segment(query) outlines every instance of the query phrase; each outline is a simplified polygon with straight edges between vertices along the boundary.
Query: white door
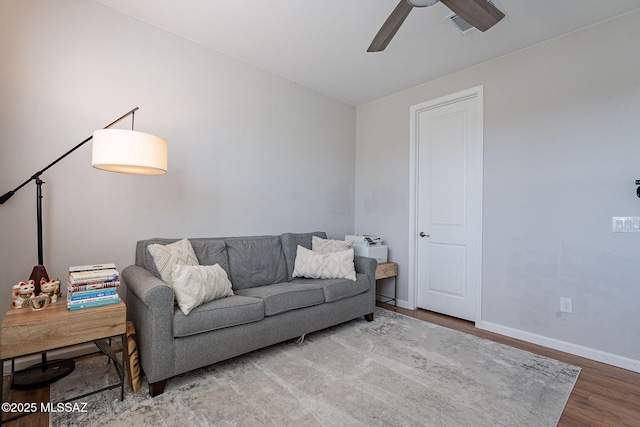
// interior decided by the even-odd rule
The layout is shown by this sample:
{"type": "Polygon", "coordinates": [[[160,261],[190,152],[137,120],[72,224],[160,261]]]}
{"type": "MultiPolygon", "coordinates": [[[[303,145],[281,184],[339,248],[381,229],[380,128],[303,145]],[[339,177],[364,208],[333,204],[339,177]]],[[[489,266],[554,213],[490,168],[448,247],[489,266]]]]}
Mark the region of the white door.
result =
{"type": "Polygon", "coordinates": [[[415,253],[416,305],[421,308],[472,321],[480,320],[481,260],[482,164],[483,135],[482,119],[482,87],[412,107],[412,121],[415,150],[415,237],[415,253]]]}

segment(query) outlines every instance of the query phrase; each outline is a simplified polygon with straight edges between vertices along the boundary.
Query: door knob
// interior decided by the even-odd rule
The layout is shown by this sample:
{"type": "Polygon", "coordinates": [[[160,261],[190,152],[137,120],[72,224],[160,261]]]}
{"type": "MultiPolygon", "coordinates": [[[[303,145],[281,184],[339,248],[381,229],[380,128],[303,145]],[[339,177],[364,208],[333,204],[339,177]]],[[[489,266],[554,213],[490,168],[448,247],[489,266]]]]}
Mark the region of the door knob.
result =
{"type": "Polygon", "coordinates": [[[429,235],[424,233],[425,232],[420,232],[419,235],[421,237],[430,237],[429,235]]]}

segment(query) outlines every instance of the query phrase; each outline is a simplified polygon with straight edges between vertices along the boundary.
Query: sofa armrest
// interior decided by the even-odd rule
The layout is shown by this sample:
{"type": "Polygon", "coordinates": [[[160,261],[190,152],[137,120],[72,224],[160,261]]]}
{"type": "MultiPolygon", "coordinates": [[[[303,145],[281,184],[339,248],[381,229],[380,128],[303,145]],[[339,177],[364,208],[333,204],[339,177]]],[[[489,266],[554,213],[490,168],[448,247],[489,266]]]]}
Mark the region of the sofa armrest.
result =
{"type": "Polygon", "coordinates": [[[175,359],[173,329],[174,301],[174,294],[171,287],[141,266],[133,265],[125,268],[122,272],[121,279],[127,287],[127,319],[134,323],[138,340],[138,348],[141,366],[147,376],[150,383],[159,381],[173,376],[174,361],[175,359]]]}
{"type": "Polygon", "coordinates": [[[173,289],[142,266],[132,265],[125,268],[122,273],[122,278],[127,286],[127,291],[134,294],[147,306],[158,306],[172,307],[174,299],[173,289]]]}
{"type": "Polygon", "coordinates": [[[377,259],[366,257],[356,255],[354,258],[354,265],[357,273],[362,273],[366,274],[369,280],[370,288],[368,292],[369,296],[368,309],[365,319],[369,321],[373,320],[374,313],[376,305],[376,281],[375,277],[377,265],[377,259]]]}
{"type": "Polygon", "coordinates": [[[366,274],[369,278],[371,288],[375,294],[376,287],[376,282],[375,277],[377,265],[376,259],[372,258],[355,255],[354,258],[354,264],[356,273],[362,273],[366,274]]]}

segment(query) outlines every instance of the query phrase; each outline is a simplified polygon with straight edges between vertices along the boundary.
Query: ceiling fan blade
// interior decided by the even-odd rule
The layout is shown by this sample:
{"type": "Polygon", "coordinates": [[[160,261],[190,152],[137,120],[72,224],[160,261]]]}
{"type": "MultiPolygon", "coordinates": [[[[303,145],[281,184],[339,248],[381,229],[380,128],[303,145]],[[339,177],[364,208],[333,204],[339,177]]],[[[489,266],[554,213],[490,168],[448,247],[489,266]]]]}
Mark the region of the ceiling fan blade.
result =
{"type": "Polygon", "coordinates": [[[439,0],[466,22],[479,30],[483,32],[489,29],[502,19],[506,15],[486,0],[439,0]]]}
{"type": "Polygon", "coordinates": [[[366,52],[378,52],[384,50],[394,36],[413,8],[406,0],[400,0],[399,3],[385,22],[373,40],[366,52]]]}

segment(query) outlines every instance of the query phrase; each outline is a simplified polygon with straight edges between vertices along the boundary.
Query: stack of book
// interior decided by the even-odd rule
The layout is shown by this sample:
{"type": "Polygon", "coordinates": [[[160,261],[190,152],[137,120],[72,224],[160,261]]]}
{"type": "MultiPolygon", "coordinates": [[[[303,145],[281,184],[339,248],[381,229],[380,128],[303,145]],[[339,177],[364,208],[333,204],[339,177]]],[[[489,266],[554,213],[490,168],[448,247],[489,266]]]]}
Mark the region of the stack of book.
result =
{"type": "Polygon", "coordinates": [[[67,302],[67,306],[69,310],[75,310],[106,305],[119,303],[120,299],[117,292],[120,285],[119,274],[114,264],[99,264],[97,265],[90,265],[70,267],[68,275],[67,302]]]}

